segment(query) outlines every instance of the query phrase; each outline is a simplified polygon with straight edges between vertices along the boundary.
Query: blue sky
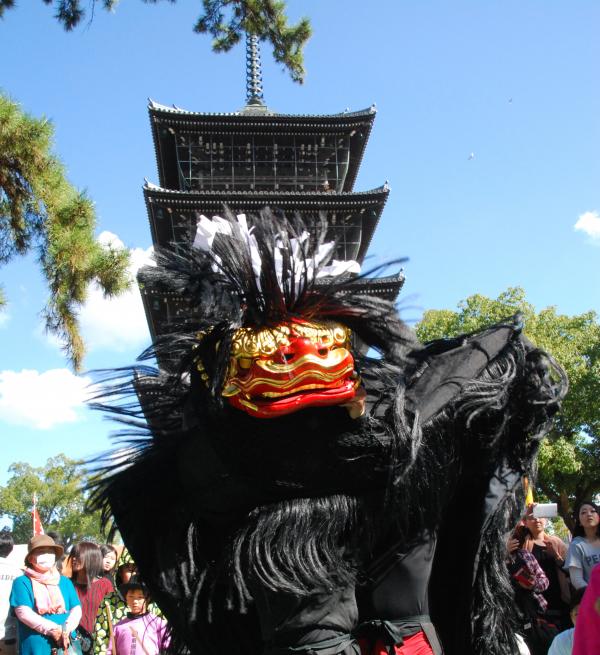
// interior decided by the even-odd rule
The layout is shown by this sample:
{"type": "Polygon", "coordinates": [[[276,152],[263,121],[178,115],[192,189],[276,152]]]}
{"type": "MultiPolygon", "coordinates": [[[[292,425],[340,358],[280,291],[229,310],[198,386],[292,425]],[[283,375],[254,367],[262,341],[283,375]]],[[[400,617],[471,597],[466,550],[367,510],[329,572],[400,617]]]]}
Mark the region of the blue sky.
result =
{"type": "MultiPolygon", "coordinates": [[[[574,3],[538,1],[431,1],[295,0],[288,4],[291,17],[310,16],[315,33],[306,50],[307,79],[303,87],[292,83],[263,47],[265,100],[273,110],[292,113],[328,113],[377,105],[378,113],[355,189],[365,190],[389,181],[392,191],[370,251],[377,261],[407,255],[404,316],[415,320],[425,308],[454,308],[459,300],[474,293],[496,296],[509,286],[521,285],[537,308],[554,305],[567,314],[600,309],[600,89],[598,82],[600,4],[591,0],[574,3]]],[[[143,178],[158,182],[147,111],[147,98],[196,111],[235,111],[245,103],[243,47],[224,55],[211,54],[209,39],[191,32],[201,2],[145,4],[137,0],[124,0],[111,15],[97,8],[94,20],[70,34],[64,33],[41,0],[22,1],[0,21],[0,87],[33,114],[49,116],[56,128],[56,151],[66,165],[72,182],[86,189],[97,205],[98,231],[116,235],[141,262],[152,244],[141,190],[143,178]]],[[[0,320],[0,485],[6,481],[9,464],[25,460],[37,466],[59,452],[82,458],[107,448],[111,426],[83,408],[83,381],[73,377],[55,342],[43,333],[38,313],[45,301],[45,290],[32,257],[2,268],[0,277],[10,304],[0,320]]],[[[130,364],[149,340],[136,290],[127,298],[107,305],[94,292],[81,317],[90,348],[86,363],[88,369],[130,364]]]]}

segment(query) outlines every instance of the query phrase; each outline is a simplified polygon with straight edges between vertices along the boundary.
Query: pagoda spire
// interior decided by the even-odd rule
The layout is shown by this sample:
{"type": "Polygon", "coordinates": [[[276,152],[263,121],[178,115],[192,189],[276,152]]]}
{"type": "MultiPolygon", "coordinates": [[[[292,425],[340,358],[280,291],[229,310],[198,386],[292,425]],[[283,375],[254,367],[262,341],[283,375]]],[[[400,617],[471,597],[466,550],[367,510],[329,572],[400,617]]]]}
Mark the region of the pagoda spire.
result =
{"type": "Polygon", "coordinates": [[[259,43],[258,36],[246,33],[246,106],[256,106],[265,107],[264,103],[262,83],[262,75],[259,43]]]}

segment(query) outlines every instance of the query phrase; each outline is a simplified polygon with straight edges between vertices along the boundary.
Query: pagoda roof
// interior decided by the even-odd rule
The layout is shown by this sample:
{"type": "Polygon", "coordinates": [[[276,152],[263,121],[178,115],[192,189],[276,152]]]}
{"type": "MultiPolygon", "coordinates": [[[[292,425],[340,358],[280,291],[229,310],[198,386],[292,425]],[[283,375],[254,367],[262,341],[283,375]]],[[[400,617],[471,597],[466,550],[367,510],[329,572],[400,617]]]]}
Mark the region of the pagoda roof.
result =
{"type": "Polygon", "coordinates": [[[358,118],[372,122],[376,113],[376,108],[374,104],[367,108],[355,111],[346,111],[330,114],[289,114],[276,112],[264,107],[247,106],[240,110],[232,112],[200,112],[182,109],[174,105],[169,106],[161,104],[149,99],[148,108],[151,115],[169,115],[186,119],[190,117],[200,118],[201,122],[213,119],[218,120],[222,119],[243,118],[243,124],[249,118],[257,118],[265,117],[288,120],[300,119],[304,122],[315,122],[320,123],[324,120],[331,119],[335,121],[342,119],[352,120],[358,118]]]}
{"type": "Polygon", "coordinates": [[[176,148],[173,136],[177,130],[182,131],[206,130],[215,132],[222,131],[238,134],[300,134],[347,133],[350,137],[350,148],[351,154],[348,171],[344,185],[344,191],[351,191],[355,182],[376,113],[375,105],[365,109],[352,112],[348,111],[332,114],[284,114],[273,112],[265,107],[255,107],[249,106],[239,111],[227,113],[211,113],[187,111],[174,106],[170,107],[156,103],[150,99],[148,106],[160,184],[165,187],[178,188],[179,182],[176,148]]]}
{"type": "Polygon", "coordinates": [[[156,415],[156,410],[149,411],[149,408],[156,408],[157,404],[156,399],[161,398],[164,394],[164,388],[160,383],[160,378],[146,374],[136,373],[133,380],[133,385],[138,398],[139,404],[144,414],[145,419],[152,430],[160,430],[156,415]]]}
{"type": "Polygon", "coordinates": [[[357,260],[361,262],[366,254],[391,189],[387,183],[377,188],[368,191],[341,193],[334,192],[290,191],[196,191],[184,192],[161,188],[153,184],[146,182],[143,188],[154,246],[165,246],[177,240],[173,224],[167,225],[156,216],[156,208],[163,207],[170,211],[177,210],[212,215],[222,213],[225,207],[241,213],[257,213],[265,207],[291,212],[344,211],[363,214],[362,235],[357,260]]]}
{"type": "Polygon", "coordinates": [[[305,200],[308,204],[312,204],[319,199],[328,199],[332,202],[337,202],[345,204],[353,199],[358,203],[360,198],[387,196],[391,190],[388,182],[371,190],[346,192],[339,193],[334,191],[274,190],[214,190],[182,191],[162,187],[145,180],[143,190],[146,197],[155,197],[176,198],[181,202],[194,202],[200,198],[213,196],[221,198],[241,198],[255,199],[260,203],[260,198],[292,198],[296,201],[305,200]]]}
{"type": "Polygon", "coordinates": [[[389,300],[395,301],[405,281],[405,276],[403,270],[398,271],[400,272],[391,275],[371,278],[360,277],[350,283],[349,287],[354,291],[360,294],[376,295],[383,296],[389,300]]]}
{"type": "MultiPolygon", "coordinates": [[[[147,282],[145,271],[148,267],[143,267],[138,272],[138,283],[150,332],[153,340],[168,331],[169,324],[180,314],[189,311],[189,305],[185,297],[178,293],[154,287],[147,282]]],[[[402,270],[395,274],[377,278],[357,278],[350,286],[360,294],[382,296],[390,301],[395,302],[406,279],[402,270]]],[[[166,362],[159,362],[162,366],[166,362]]]]}

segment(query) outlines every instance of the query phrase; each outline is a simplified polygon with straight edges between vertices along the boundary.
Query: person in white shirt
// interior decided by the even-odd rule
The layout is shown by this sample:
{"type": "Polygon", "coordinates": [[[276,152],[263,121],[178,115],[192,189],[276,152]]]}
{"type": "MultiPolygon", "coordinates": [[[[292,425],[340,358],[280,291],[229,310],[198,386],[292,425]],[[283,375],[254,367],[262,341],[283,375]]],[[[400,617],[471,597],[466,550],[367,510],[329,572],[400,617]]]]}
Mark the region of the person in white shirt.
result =
{"type": "Polygon", "coordinates": [[[600,508],[592,501],[583,501],[578,507],[574,515],[575,523],[574,538],[569,547],[564,567],[569,573],[572,586],[578,589],[587,586],[592,569],[600,562],[600,508]]]}
{"type": "MultiPolygon", "coordinates": [[[[575,627],[572,627],[560,633],[554,638],[548,651],[548,655],[572,655],[575,627]]],[[[586,587],[575,590],[572,594],[570,605],[570,615],[573,626],[575,626],[580,604],[586,587]]]]}
{"type": "Polygon", "coordinates": [[[22,574],[22,569],[18,567],[16,563],[8,559],[13,549],[14,544],[12,532],[5,528],[0,531],[0,655],[14,655],[16,648],[17,627],[16,618],[10,610],[10,605],[9,601],[13,580],[22,574]]]}

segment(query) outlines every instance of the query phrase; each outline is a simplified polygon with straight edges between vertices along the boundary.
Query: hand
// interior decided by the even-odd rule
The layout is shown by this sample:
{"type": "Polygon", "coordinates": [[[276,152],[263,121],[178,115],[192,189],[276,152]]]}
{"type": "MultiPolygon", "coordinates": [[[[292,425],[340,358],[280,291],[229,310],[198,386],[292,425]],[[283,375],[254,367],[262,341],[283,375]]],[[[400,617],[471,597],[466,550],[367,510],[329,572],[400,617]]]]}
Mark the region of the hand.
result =
{"type": "Polygon", "coordinates": [[[49,636],[58,644],[62,643],[62,636],[63,634],[61,626],[56,626],[56,627],[52,629],[48,632],[48,636],[49,636]]]}
{"type": "Polygon", "coordinates": [[[365,401],[367,394],[365,388],[361,386],[356,389],[355,396],[347,402],[341,405],[343,407],[347,410],[351,418],[354,419],[361,417],[365,412],[365,401]]]}
{"type": "Polygon", "coordinates": [[[62,633],[62,644],[64,651],[68,650],[70,643],[70,633],[65,631],[63,632],[62,633]]]}
{"type": "Polygon", "coordinates": [[[561,563],[565,560],[564,559],[553,542],[547,540],[546,545],[546,549],[547,553],[551,555],[554,559],[561,563]]]}
{"type": "Polygon", "coordinates": [[[507,551],[509,555],[512,555],[519,547],[519,541],[516,539],[512,538],[508,540],[507,545],[507,551]]]}

